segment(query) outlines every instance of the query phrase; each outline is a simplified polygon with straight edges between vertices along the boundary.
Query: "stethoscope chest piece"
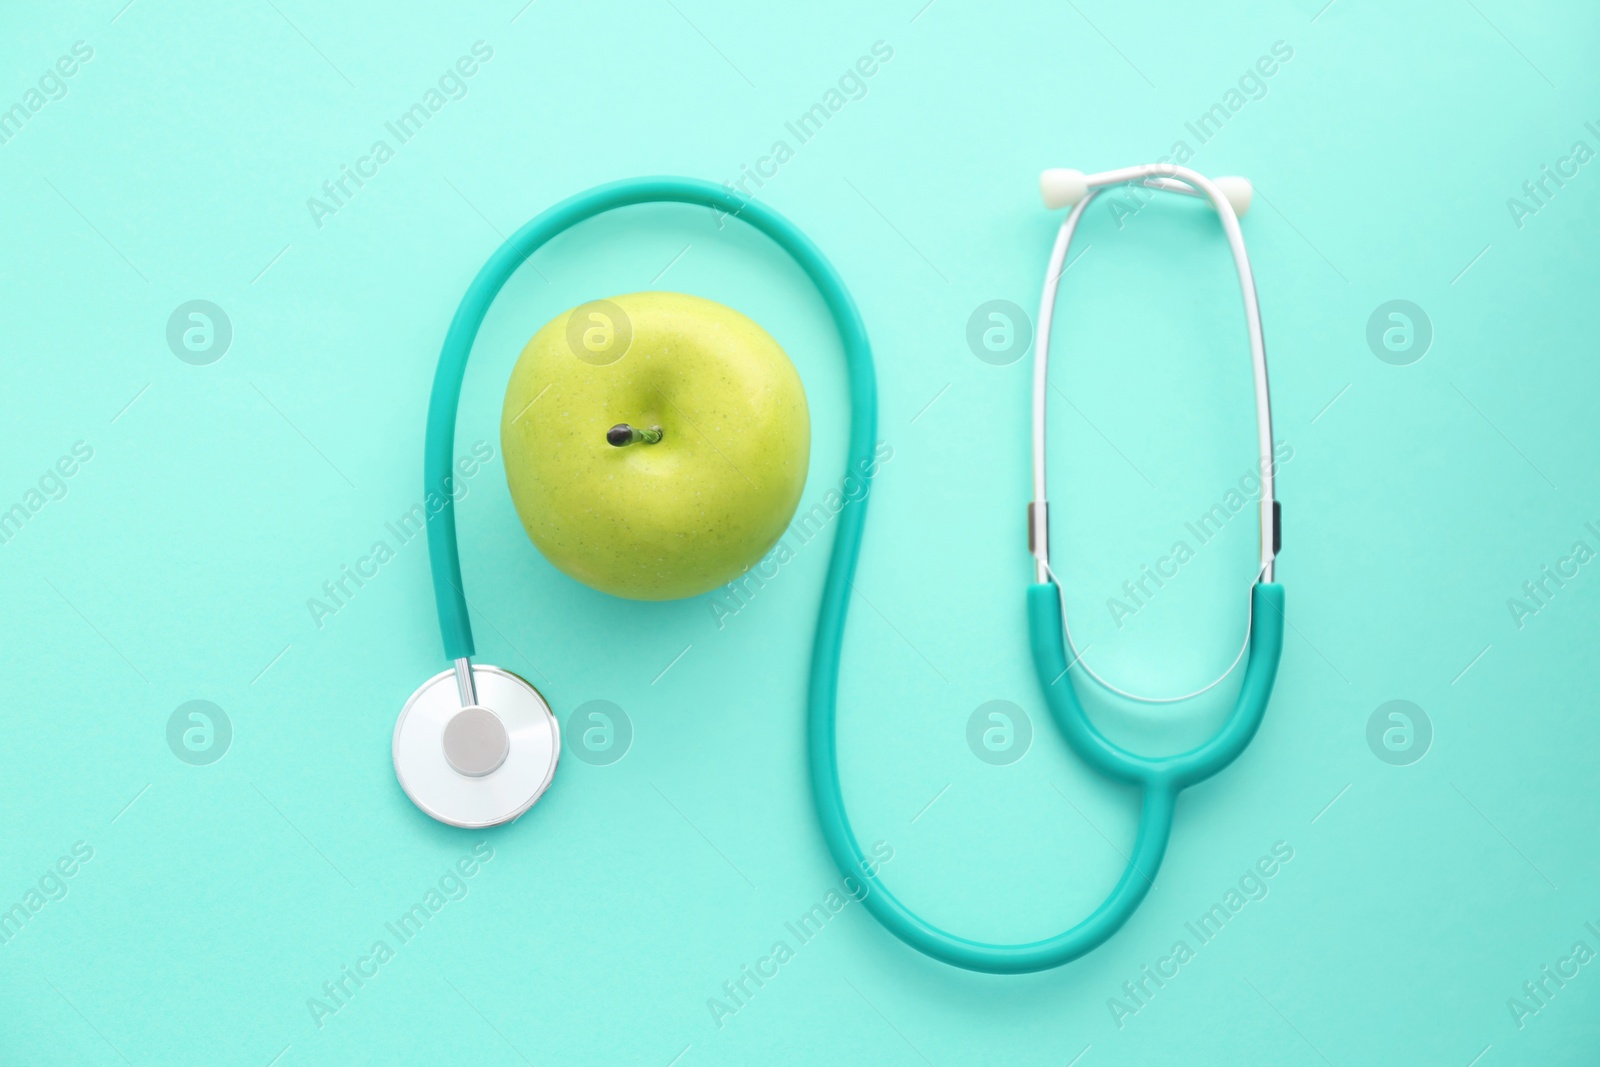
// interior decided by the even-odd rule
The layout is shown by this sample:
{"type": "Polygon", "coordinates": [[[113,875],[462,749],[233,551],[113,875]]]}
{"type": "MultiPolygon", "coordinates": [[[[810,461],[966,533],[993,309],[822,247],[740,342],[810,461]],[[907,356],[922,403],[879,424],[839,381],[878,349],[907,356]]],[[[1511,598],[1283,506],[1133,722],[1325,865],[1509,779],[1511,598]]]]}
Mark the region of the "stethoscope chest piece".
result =
{"type": "Polygon", "coordinates": [[[525,680],[497,667],[475,664],[470,666],[472,686],[464,701],[459,671],[449,669],[429,679],[407,700],[394,729],[392,751],[396,775],[403,790],[422,811],[439,821],[462,828],[480,828],[512,821],[528,810],[549,787],[560,755],[560,726],[541,695],[525,680]]]}

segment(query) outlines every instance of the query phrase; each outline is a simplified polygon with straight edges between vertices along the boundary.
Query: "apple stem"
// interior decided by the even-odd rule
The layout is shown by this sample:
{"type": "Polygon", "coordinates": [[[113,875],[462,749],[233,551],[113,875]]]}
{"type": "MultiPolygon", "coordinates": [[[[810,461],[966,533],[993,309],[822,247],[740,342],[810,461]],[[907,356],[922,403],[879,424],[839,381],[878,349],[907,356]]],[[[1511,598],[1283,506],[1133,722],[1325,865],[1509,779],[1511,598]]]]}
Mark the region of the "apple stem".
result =
{"type": "Polygon", "coordinates": [[[652,444],[660,442],[664,435],[662,428],[656,424],[644,429],[637,428],[627,423],[620,423],[609,429],[606,436],[608,443],[617,447],[621,447],[637,443],[652,444]]]}

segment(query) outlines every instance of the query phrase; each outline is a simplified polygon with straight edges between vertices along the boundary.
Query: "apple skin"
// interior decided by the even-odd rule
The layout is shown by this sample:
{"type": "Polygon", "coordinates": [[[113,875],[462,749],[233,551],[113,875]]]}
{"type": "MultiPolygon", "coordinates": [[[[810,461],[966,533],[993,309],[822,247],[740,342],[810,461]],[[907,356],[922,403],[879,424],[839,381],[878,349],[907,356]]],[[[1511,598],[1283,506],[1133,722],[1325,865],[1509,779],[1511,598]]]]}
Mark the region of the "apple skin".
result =
{"type": "Polygon", "coordinates": [[[501,445],[511,497],[530,539],[556,568],[595,589],[626,599],[665,600],[696,596],[737,578],[771,549],[795,514],[808,469],[810,442],[809,410],[800,377],[780,345],[759,324],[722,304],[683,293],[645,292],[610,298],[605,321],[589,317],[596,301],[559,315],[535,334],[512,370],[502,414],[501,445]],[[611,363],[583,349],[584,323],[607,323],[616,308],[626,317],[613,336],[620,339],[631,324],[631,341],[611,363]],[[606,441],[607,430],[620,423],[663,428],[661,441],[616,447],[606,441]]]}

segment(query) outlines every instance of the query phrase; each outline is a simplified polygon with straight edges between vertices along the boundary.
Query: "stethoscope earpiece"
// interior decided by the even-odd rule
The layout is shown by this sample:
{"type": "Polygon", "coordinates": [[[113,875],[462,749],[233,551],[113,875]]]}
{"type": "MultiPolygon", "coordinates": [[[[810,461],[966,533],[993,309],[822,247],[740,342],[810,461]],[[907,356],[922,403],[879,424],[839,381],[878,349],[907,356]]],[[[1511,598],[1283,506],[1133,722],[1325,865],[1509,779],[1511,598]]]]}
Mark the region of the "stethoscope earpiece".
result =
{"type": "MultiPolygon", "coordinates": [[[[1118,183],[1104,180],[1105,175],[1090,176],[1078,170],[1065,168],[1051,168],[1040,174],[1040,191],[1045,206],[1051,210],[1073,207],[1088,196],[1092,189],[1118,183]]],[[[1166,175],[1163,171],[1176,175],[1185,169],[1172,166],[1154,165],[1148,168],[1150,175],[1137,179],[1139,185],[1206,199],[1207,194],[1197,186],[1177,177],[1166,175]]],[[[1238,176],[1221,176],[1210,180],[1239,218],[1245,217],[1253,201],[1253,186],[1248,179],[1238,176]]]]}
{"type": "Polygon", "coordinates": [[[500,668],[461,660],[456,667],[428,679],[408,700],[396,723],[392,749],[396,776],[407,795],[423,812],[444,823],[465,828],[479,828],[511,822],[529,809],[550,786],[560,755],[560,726],[542,697],[527,681],[500,668]]]}

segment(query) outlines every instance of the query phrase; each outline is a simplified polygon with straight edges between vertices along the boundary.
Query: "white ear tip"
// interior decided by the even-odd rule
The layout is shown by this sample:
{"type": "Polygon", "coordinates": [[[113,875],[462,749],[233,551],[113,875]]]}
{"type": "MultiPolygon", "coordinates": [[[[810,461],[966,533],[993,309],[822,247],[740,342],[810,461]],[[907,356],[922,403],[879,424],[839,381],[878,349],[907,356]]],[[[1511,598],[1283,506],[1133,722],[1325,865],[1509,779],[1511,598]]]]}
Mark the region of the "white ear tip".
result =
{"type": "Polygon", "coordinates": [[[1071,169],[1047,169],[1040,174],[1040,191],[1046,207],[1052,210],[1075,205],[1088,194],[1088,186],[1084,172],[1071,169]]]}
{"type": "Polygon", "coordinates": [[[1236,176],[1225,176],[1213,179],[1214,184],[1218,187],[1233,209],[1236,216],[1243,217],[1248,212],[1253,200],[1253,187],[1248,179],[1236,176]]]}

